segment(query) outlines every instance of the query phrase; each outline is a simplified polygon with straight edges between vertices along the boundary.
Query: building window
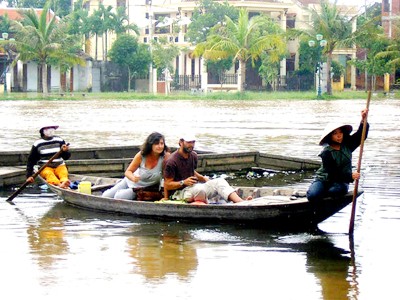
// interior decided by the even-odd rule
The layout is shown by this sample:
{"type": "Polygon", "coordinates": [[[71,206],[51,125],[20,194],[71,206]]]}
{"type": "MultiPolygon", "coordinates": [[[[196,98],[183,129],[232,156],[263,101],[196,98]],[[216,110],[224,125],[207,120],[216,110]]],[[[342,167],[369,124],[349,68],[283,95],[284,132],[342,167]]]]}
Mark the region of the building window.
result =
{"type": "Polygon", "coordinates": [[[248,18],[251,19],[253,17],[260,15],[260,13],[258,12],[249,12],[248,14],[248,18]]]}
{"type": "Polygon", "coordinates": [[[389,12],[390,10],[390,5],[389,0],[384,0],[382,1],[383,7],[383,12],[389,12]]]}
{"type": "Polygon", "coordinates": [[[295,28],[295,26],[296,14],[287,14],[286,24],[286,28],[295,28]]]}
{"type": "Polygon", "coordinates": [[[286,59],[286,71],[287,73],[295,71],[295,59],[296,55],[297,54],[291,53],[289,58],[286,59]]]}
{"type": "Polygon", "coordinates": [[[117,0],[117,4],[116,2],[117,7],[126,7],[126,0],[117,0]]]}
{"type": "Polygon", "coordinates": [[[168,14],[155,14],[155,20],[159,21],[158,22],[156,26],[155,31],[156,34],[164,34],[171,33],[170,29],[171,27],[170,25],[162,25],[164,24],[164,20],[166,24],[168,24],[168,21],[170,17],[168,14]],[[157,25],[159,26],[163,26],[162,27],[157,27],[157,25]]]}
{"type": "Polygon", "coordinates": [[[192,79],[194,77],[195,73],[195,59],[191,59],[191,73],[192,79]]]}

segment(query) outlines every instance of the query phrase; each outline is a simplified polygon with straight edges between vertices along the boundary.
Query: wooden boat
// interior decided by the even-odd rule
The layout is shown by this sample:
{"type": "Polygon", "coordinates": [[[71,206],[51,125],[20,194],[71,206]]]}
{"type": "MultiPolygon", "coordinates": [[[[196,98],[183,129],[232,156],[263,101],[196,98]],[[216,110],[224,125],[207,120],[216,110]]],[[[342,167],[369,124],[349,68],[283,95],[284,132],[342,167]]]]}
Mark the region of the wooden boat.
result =
{"type": "MultiPolygon", "coordinates": [[[[250,195],[256,196],[253,200],[236,203],[197,205],[172,202],[157,202],[123,200],[101,197],[102,191],[116,183],[118,179],[76,175],[70,174],[71,180],[79,182],[86,181],[91,182],[91,194],[82,193],[72,189],[64,189],[47,184],[49,188],[70,205],[91,210],[127,214],[139,217],[164,219],[182,221],[216,223],[223,222],[241,224],[269,229],[284,228],[297,230],[316,227],[320,223],[333,215],[352,202],[352,191],[342,197],[335,198],[329,197],[321,199],[316,203],[309,203],[304,192],[296,191],[290,188],[267,188],[241,187],[239,190],[243,197],[250,195]]],[[[358,192],[357,197],[362,193],[358,192]]]]}

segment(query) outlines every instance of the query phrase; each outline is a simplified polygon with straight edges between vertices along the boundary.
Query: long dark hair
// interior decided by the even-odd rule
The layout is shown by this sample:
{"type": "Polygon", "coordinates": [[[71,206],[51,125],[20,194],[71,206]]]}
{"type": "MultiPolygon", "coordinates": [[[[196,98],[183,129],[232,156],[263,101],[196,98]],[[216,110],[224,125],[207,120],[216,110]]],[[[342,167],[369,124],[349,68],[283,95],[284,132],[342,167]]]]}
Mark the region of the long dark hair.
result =
{"type": "Polygon", "coordinates": [[[167,151],[169,151],[169,149],[166,144],[165,142],[165,138],[162,134],[157,132],[153,132],[147,137],[145,141],[141,147],[141,153],[144,157],[152,152],[152,145],[157,144],[162,140],[164,141],[164,148],[162,154],[161,152],[161,156],[164,156],[167,151]]]}

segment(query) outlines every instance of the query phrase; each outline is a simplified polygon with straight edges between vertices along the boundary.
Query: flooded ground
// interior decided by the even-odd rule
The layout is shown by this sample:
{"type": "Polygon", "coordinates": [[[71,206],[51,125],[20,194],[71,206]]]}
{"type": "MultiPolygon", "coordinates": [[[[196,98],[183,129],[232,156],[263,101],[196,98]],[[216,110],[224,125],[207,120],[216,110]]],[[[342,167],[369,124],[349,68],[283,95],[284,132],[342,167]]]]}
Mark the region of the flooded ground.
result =
{"type": "MultiPolygon", "coordinates": [[[[320,224],[318,232],[271,232],[234,225],[205,225],[165,222],[84,211],[67,206],[51,194],[36,187],[28,189],[19,197],[14,200],[15,206],[0,201],[0,233],[3,240],[0,249],[1,299],[10,294],[15,299],[34,297],[68,299],[72,297],[102,299],[125,297],[152,299],[194,299],[215,298],[246,299],[250,298],[287,299],[394,299],[399,292],[396,273],[400,265],[397,252],[400,223],[400,163],[399,144],[400,100],[371,100],[369,119],[371,130],[364,149],[360,187],[364,192],[357,202],[353,253],[350,246],[348,233],[351,206],[347,207],[335,216],[320,224]]],[[[320,148],[317,143],[325,123],[336,120],[358,127],[361,109],[365,107],[366,100],[324,101],[0,101],[1,143],[3,151],[28,150],[38,135],[39,126],[55,121],[60,126],[58,133],[74,147],[133,145],[141,144],[150,131],[159,131],[165,134],[168,146],[176,146],[181,132],[189,130],[197,134],[197,149],[221,152],[254,150],[269,153],[316,159],[320,148]]],[[[0,199],[4,201],[11,191],[0,190],[0,199]]],[[[307,188],[310,179],[299,185],[307,188]]],[[[352,161],[357,164],[358,149],[352,161]]]]}

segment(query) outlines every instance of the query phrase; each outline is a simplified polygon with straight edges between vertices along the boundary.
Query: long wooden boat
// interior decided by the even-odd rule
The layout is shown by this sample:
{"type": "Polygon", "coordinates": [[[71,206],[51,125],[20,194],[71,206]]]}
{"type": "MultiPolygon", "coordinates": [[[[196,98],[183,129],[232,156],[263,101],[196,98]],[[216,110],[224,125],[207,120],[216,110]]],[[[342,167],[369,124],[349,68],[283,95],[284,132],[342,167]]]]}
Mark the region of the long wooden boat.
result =
{"type": "MultiPolygon", "coordinates": [[[[316,227],[318,223],[322,222],[336,213],[352,202],[353,195],[351,191],[343,197],[334,198],[328,196],[315,203],[310,203],[306,198],[303,192],[296,191],[290,188],[267,188],[241,187],[239,190],[242,196],[255,195],[256,197],[252,200],[234,204],[229,203],[221,204],[195,205],[164,201],[158,202],[122,200],[109,198],[101,196],[102,191],[116,183],[117,179],[77,175],[70,175],[71,181],[91,181],[91,194],[82,193],[72,189],[63,189],[48,183],[48,187],[67,203],[76,207],[93,210],[133,215],[139,217],[195,222],[219,223],[223,222],[248,225],[270,229],[283,228],[301,230],[316,227]]],[[[362,193],[358,192],[357,197],[362,193]]]]}

